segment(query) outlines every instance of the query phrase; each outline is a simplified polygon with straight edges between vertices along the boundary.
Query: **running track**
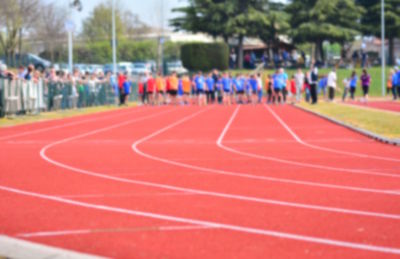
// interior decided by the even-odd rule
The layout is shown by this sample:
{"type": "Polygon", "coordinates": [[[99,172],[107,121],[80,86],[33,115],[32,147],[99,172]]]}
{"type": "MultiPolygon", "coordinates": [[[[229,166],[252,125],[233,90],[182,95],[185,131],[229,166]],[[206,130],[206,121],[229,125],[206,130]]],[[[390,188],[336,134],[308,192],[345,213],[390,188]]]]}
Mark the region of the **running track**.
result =
{"type": "Polygon", "coordinates": [[[400,258],[400,148],[379,143],[290,106],[269,107],[260,105],[256,106],[208,107],[142,107],[0,129],[0,233],[10,236],[49,245],[102,256],[124,258],[400,258]]]}
{"type": "Polygon", "coordinates": [[[375,109],[388,111],[400,113],[400,102],[392,101],[371,101],[367,103],[357,102],[351,102],[352,105],[354,105],[366,108],[370,108],[375,109]]]}

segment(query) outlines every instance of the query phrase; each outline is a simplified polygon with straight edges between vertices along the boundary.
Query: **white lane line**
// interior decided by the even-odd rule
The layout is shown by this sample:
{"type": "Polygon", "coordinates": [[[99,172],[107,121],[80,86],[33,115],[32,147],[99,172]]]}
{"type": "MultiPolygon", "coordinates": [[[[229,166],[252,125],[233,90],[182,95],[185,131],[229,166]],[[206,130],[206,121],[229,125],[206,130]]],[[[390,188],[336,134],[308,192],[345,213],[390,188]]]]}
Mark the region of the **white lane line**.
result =
{"type": "MultiPolygon", "coordinates": [[[[34,134],[48,131],[52,130],[66,127],[71,126],[73,126],[89,122],[101,120],[111,118],[117,118],[121,116],[132,114],[135,114],[144,110],[136,108],[135,108],[134,109],[133,111],[131,110],[127,112],[114,114],[106,116],[102,116],[99,118],[97,117],[88,119],[82,118],[78,121],[73,122],[59,125],[42,128],[36,130],[28,131],[11,135],[0,137],[0,141],[6,140],[18,137],[34,134]]],[[[92,114],[95,115],[102,115],[100,114],[92,114]]]]}
{"type": "Polygon", "coordinates": [[[381,160],[395,162],[400,162],[400,159],[395,158],[378,156],[346,151],[335,149],[325,147],[311,144],[304,141],[285,123],[281,117],[274,112],[271,108],[266,105],[263,105],[283,127],[287,131],[288,131],[297,142],[303,145],[311,148],[328,152],[340,154],[353,156],[363,158],[381,160]]]}
{"type": "Polygon", "coordinates": [[[102,257],[78,252],[49,246],[48,245],[38,244],[24,240],[22,240],[3,235],[0,235],[0,258],[25,259],[27,258],[32,259],[45,259],[43,258],[52,259],[100,259],[106,257],[102,257]]]}
{"type": "Polygon", "coordinates": [[[71,205],[81,207],[129,215],[168,221],[196,225],[233,231],[243,233],[252,234],[298,241],[338,247],[343,248],[347,248],[366,251],[400,255],[400,248],[374,245],[364,243],[350,242],[339,240],[318,237],[284,232],[272,230],[249,227],[222,223],[175,216],[127,209],[98,204],[94,204],[71,200],[54,196],[36,193],[5,186],[0,186],[0,190],[15,193],[21,195],[33,197],[71,205]]]}
{"type": "Polygon", "coordinates": [[[178,196],[193,195],[193,193],[178,191],[180,192],[166,192],[148,193],[150,192],[144,193],[130,193],[110,194],[91,194],[71,195],[56,195],[54,196],[65,198],[112,198],[117,197],[115,198],[122,197],[120,198],[127,197],[137,197],[150,196],[148,197],[157,196],[178,196]]]}
{"type": "MultiPolygon", "coordinates": [[[[49,158],[46,154],[47,149],[56,145],[57,144],[51,144],[48,146],[43,148],[40,153],[41,157],[46,161],[56,166],[78,173],[114,181],[127,183],[151,187],[201,195],[230,199],[268,204],[293,207],[305,209],[318,210],[330,212],[349,214],[392,219],[400,220],[400,215],[387,213],[373,212],[340,208],[334,207],[314,205],[292,202],[270,199],[266,199],[248,196],[239,195],[215,192],[201,190],[155,183],[118,177],[82,169],[67,165],[49,158]]],[[[196,167],[189,165],[158,158],[142,153],[137,148],[138,144],[150,138],[146,137],[132,144],[132,147],[135,151],[153,160],[161,161],[165,163],[177,165],[197,170],[226,175],[244,177],[254,179],[305,185],[316,187],[351,190],[352,191],[359,191],[400,196],[400,193],[392,192],[384,190],[367,189],[355,187],[341,186],[304,182],[289,180],[283,180],[274,178],[250,175],[199,167],[196,167]]],[[[182,123],[205,111],[204,109],[192,115],[186,117],[177,122],[182,123]]],[[[158,134],[171,128],[171,125],[178,125],[176,122],[156,132],[158,134]]],[[[98,133],[100,129],[83,134],[87,136],[98,133]]],[[[73,138],[74,140],[83,136],[81,135],[73,138]]],[[[58,142],[63,143],[67,142],[65,139],[58,142]]],[[[151,136],[157,136],[154,132],[151,136]]]]}
{"type": "Polygon", "coordinates": [[[223,145],[223,140],[225,136],[236,116],[241,106],[238,106],[235,110],[230,119],[223,130],[216,143],[218,147],[227,151],[241,155],[263,160],[265,160],[287,164],[304,167],[317,169],[329,171],[340,172],[355,174],[371,175],[385,177],[400,178],[400,174],[392,174],[386,173],[372,172],[364,170],[356,169],[352,169],[333,167],[316,164],[305,163],[288,160],[275,157],[256,154],[242,151],[223,145]]]}
{"type": "Polygon", "coordinates": [[[23,238],[48,237],[62,236],[77,235],[93,234],[102,233],[112,233],[133,232],[131,233],[137,232],[156,231],[160,232],[169,231],[183,231],[205,229],[210,229],[212,228],[207,226],[191,225],[180,225],[176,226],[147,226],[128,228],[115,228],[93,229],[86,229],[66,230],[46,231],[42,231],[27,233],[20,233],[15,236],[23,238]]]}

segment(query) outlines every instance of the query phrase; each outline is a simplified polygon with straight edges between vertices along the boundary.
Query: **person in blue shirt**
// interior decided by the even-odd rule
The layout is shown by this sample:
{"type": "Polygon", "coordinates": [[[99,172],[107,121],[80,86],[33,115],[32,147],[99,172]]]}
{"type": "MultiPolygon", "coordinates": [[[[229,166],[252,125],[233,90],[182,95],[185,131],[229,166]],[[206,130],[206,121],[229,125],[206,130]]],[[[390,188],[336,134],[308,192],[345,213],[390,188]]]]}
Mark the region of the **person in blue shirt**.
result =
{"type": "Polygon", "coordinates": [[[395,67],[393,72],[392,75],[391,82],[392,80],[392,87],[391,89],[393,97],[393,100],[396,100],[397,98],[397,88],[398,76],[397,71],[398,73],[398,69],[399,68],[395,67]]]}
{"type": "Polygon", "coordinates": [[[251,102],[252,104],[256,104],[257,102],[258,83],[256,76],[253,73],[250,77],[248,82],[251,94],[251,102]]]}
{"type": "Polygon", "coordinates": [[[326,99],[326,95],[327,83],[327,76],[323,75],[319,82],[318,88],[319,87],[318,93],[320,93],[322,90],[324,98],[326,99]]]}
{"type": "Polygon", "coordinates": [[[227,73],[225,73],[222,78],[222,82],[223,98],[223,104],[226,105],[231,105],[231,99],[232,85],[232,81],[229,77],[227,73]]]}
{"type": "Polygon", "coordinates": [[[283,102],[283,97],[282,93],[283,87],[284,89],[286,85],[285,83],[285,79],[284,75],[281,70],[277,70],[275,74],[272,76],[273,84],[273,93],[274,95],[273,102],[279,102],[277,103],[283,102]]]}
{"type": "Polygon", "coordinates": [[[202,72],[198,72],[197,76],[194,79],[194,83],[196,91],[198,98],[198,102],[199,106],[206,105],[207,103],[207,101],[205,95],[205,80],[203,75],[202,72]]]}
{"type": "Polygon", "coordinates": [[[178,95],[179,103],[184,104],[183,99],[184,92],[183,91],[183,87],[182,78],[179,74],[178,79],[178,95]]]}
{"type": "Polygon", "coordinates": [[[395,91],[396,95],[396,99],[399,98],[400,100],[400,70],[397,66],[396,75],[397,78],[396,83],[396,93],[395,91]]]}
{"type": "Polygon", "coordinates": [[[205,78],[206,90],[206,99],[208,104],[211,104],[215,98],[215,91],[214,87],[215,83],[213,78],[212,73],[209,73],[206,79],[205,78]]]}
{"type": "Polygon", "coordinates": [[[356,73],[357,72],[353,71],[351,76],[349,84],[350,96],[350,97],[353,101],[355,97],[355,95],[357,84],[358,78],[356,73]]]}
{"type": "Polygon", "coordinates": [[[245,85],[245,79],[241,76],[243,75],[239,74],[238,75],[233,81],[233,83],[234,89],[236,93],[238,100],[237,98],[237,103],[242,104],[243,104],[244,89],[245,85]]]}

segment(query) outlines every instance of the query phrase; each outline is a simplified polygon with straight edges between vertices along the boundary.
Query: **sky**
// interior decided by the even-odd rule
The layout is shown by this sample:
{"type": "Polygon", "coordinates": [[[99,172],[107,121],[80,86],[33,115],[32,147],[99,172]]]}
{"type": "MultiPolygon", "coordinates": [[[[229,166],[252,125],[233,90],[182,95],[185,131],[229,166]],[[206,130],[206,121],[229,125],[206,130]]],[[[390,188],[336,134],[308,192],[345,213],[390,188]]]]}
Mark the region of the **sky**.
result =
{"type": "MultiPolygon", "coordinates": [[[[129,9],[133,13],[139,15],[140,19],[146,23],[151,26],[160,27],[160,20],[157,16],[158,13],[157,8],[160,8],[162,1],[163,1],[164,5],[164,24],[167,29],[168,25],[168,20],[172,18],[177,16],[177,14],[172,12],[171,9],[181,6],[185,6],[187,2],[186,0],[122,0],[117,0],[123,9],[129,9]]],[[[90,15],[96,5],[107,0],[81,0],[84,9],[80,12],[74,11],[72,17],[73,20],[78,31],[81,29],[81,25],[83,20],[90,15]]],[[[55,3],[63,7],[67,7],[70,0],[63,0],[61,5],[59,0],[44,0],[45,2],[50,3],[55,3]]]]}

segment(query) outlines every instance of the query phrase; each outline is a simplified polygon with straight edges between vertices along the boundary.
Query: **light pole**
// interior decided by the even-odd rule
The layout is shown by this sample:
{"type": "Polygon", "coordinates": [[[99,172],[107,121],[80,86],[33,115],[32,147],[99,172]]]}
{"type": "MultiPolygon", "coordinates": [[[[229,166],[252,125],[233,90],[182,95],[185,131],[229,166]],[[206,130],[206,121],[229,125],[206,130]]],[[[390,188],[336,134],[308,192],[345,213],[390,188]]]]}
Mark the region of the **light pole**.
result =
{"type": "Polygon", "coordinates": [[[116,32],[115,15],[115,4],[116,6],[115,0],[113,0],[112,5],[112,46],[113,64],[113,74],[116,75],[117,71],[117,65],[116,48],[116,32]]]}
{"type": "Polygon", "coordinates": [[[386,64],[385,57],[385,11],[384,0],[381,0],[381,53],[382,51],[381,57],[381,61],[382,69],[381,67],[382,85],[382,96],[384,97],[386,93],[385,92],[385,68],[386,64]]]}
{"type": "Polygon", "coordinates": [[[72,3],[69,4],[69,19],[66,23],[66,29],[68,33],[68,56],[69,70],[72,75],[73,73],[73,32],[75,28],[75,26],[72,20],[72,9],[75,8],[79,11],[83,10],[82,9],[82,5],[80,1],[81,0],[73,0],[72,3]]]}

